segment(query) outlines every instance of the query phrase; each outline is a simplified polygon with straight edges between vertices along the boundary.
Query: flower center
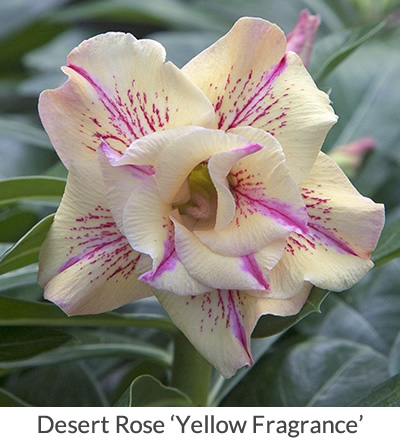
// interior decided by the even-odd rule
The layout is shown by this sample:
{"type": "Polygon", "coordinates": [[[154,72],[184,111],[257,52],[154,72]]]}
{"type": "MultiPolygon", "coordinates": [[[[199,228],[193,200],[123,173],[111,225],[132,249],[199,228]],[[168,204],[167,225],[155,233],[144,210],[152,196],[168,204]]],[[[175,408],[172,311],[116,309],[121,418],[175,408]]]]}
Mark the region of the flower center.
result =
{"type": "Polygon", "coordinates": [[[176,206],[181,215],[185,215],[197,220],[215,220],[217,201],[217,193],[209,174],[207,163],[201,163],[195,167],[187,178],[190,194],[190,199],[184,203],[176,206]]]}

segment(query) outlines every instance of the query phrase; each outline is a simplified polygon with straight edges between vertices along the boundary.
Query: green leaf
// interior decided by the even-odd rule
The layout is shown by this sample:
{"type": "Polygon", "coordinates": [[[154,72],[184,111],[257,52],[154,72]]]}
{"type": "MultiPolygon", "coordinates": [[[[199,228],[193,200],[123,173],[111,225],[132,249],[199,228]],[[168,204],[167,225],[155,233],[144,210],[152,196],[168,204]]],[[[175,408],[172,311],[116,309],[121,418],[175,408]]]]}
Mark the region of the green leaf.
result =
{"type": "MultiPolygon", "coordinates": [[[[337,51],[327,58],[320,68],[320,70],[315,74],[316,82],[321,84],[330,73],[359,47],[364,43],[373,37],[387,25],[386,20],[372,26],[370,25],[364,26],[356,30],[351,31],[349,36],[345,42],[341,41],[340,46],[336,47],[337,51]]],[[[332,45],[330,42],[330,49],[332,49],[332,45]]]]}
{"type": "Polygon", "coordinates": [[[19,206],[14,206],[7,209],[0,211],[0,242],[7,243],[14,243],[22,236],[28,232],[39,220],[37,213],[23,208],[19,206]]]}
{"type": "Polygon", "coordinates": [[[141,0],[114,0],[111,5],[110,1],[101,0],[94,2],[81,2],[75,5],[70,5],[54,14],[54,19],[60,21],[75,22],[76,20],[89,19],[109,19],[148,23],[186,29],[220,29],[223,24],[223,18],[217,19],[211,14],[206,14],[186,2],[178,0],[153,0],[150,2],[144,2],[141,0]]]}
{"type": "Polygon", "coordinates": [[[225,400],[223,405],[236,406],[239,401],[241,406],[345,406],[364,396],[380,383],[388,378],[386,357],[367,346],[340,339],[322,338],[312,338],[308,340],[293,345],[285,352],[281,351],[274,355],[266,355],[225,400]]]}
{"type": "Polygon", "coordinates": [[[86,359],[110,357],[129,359],[142,359],[150,361],[165,368],[170,368],[172,363],[171,355],[164,350],[157,347],[152,344],[133,340],[129,343],[85,343],[72,343],[47,351],[41,353],[26,359],[2,361],[0,356],[0,368],[7,369],[13,369],[33,367],[86,359]]]}
{"type": "Polygon", "coordinates": [[[44,218],[37,224],[13,246],[0,257],[0,274],[2,274],[34,263],[38,261],[40,248],[43,242],[46,237],[54,218],[54,213],[44,218]]]}
{"type": "Polygon", "coordinates": [[[396,337],[390,350],[389,357],[389,371],[391,375],[395,375],[400,374],[400,330],[396,337]]]}
{"type": "Polygon", "coordinates": [[[21,326],[74,327],[120,327],[155,328],[173,334],[176,332],[176,328],[169,319],[163,316],[146,314],[142,315],[136,314],[107,313],[95,315],[87,315],[68,317],[55,305],[47,303],[37,303],[9,298],[0,296],[0,326],[21,326]]]}
{"type": "Polygon", "coordinates": [[[83,362],[65,362],[67,363],[45,366],[21,371],[10,377],[5,386],[7,390],[33,406],[64,407],[77,406],[81,407],[90,406],[104,406],[108,404],[107,400],[101,387],[97,380],[92,373],[83,362]]]}
{"type": "Polygon", "coordinates": [[[30,200],[42,202],[47,204],[49,203],[53,206],[58,206],[65,189],[66,180],[52,177],[38,176],[34,176],[32,177],[24,177],[12,178],[0,181],[0,207],[8,205],[17,202],[30,200]]]}
{"type": "Polygon", "coordinates": [[[293,316],[286,317],[282,317],[270,315],[263,316],[260,318],[254,331],[251,337],[258,338],[268,337],[287,330],[310,314],[316,312],[320,313],[320,306],[330,292],[320,289],[314,287],[311,292],[305,304],[299,313],[293,316]]]}
{"type": "Polygon", "coordinates": [[[27,403],[23,402],[23,401],[6,390],[0,388],[0,407],[24,407],[29,406],[27,403]]]}
{"type": "Polygon", "coordinates": [[[370,392],[367,396],[356,402],[351,406],[364,407],[400,407],[400,373],[379,385],[370,392]]]}
{"type": "Polygon", "coordinates": [[[388,354],[397,335],[400,330],[400,298],[399,294],[400,280],[398,276],[400,269],[400,260],[392,260],[391,262],[373,269],[357,284],[349,291],[330,295],[324,304],[324,313],[319,316],[315,315],[299,324],[297,330],[309,335],[322,335],[327,337],[347,339],[370,346],[381,353],[388,354]]]}
{"type": "Polygon", "coordinates": [[[6,117],[2,116],[0,119],[0,133],[5,136],[26,144],[48,149],[53,149],[48,137],[42,128],[41,129],[29,122],[15,117],[6,117]]]}
{"type": "Polygon", "coordinates": [[[165,386],[157,379],[149,375],[142,375],[134,380],[131,385],[121,397],[118,401],[115,406],[144,407],[182,407],[192,406],[192,402],[188,396],[176,388],[165,386]]]}
{"type": "Polygon", "coordinates": [[[0,368],[8,368],[4,363],[21,359],[22,360],[57,347],[70,339],[69,335],[57,329],[39,328],[30,328],[22,327],[10,328],[0,327],[0,368]]]}
{"type": "Polygon", "coordinates": [[[389,225],[384,227],[383,231],[376,248],[372,255],[372,258],[375,264],[381,264],[391,260],[400,256],[400,218],[398,220],[389,225]]]}
{"type": "Polygon", "coordinates": [[[9,290],[19,288],[23,288],[27,286],[31,286],[37,283],[37,265],[31,265],[15,271],[9,272],[0,276],[0,295],[9,290]]]}

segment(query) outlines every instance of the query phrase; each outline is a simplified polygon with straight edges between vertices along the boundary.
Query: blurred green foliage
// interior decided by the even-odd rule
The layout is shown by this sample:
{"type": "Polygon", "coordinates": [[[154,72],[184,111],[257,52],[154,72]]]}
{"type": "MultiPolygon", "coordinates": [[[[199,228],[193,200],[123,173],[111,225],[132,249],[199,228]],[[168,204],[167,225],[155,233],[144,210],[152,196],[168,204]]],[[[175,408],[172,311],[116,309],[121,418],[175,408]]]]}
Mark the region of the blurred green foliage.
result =
{"type": "Polygon", "coordinates": [[[254,340],[253,351],[258,362],[253,368],[241,371],[228,382],[214,374],[209,405],[289,406],[400,405],[400,270],[398,257],[400,253],[400,129],[398,113],[400,106],[398,75],[400,68],[400,6],[398,0],[222,0],[217,2],[213,0],[75,0],[0,0],[0,184],[0,303],[0,406],[170,405],[190,405],[188,398],[178,390],[168,387],[172,360],[171,339],[174,329],[156,302],[148,300],[127,306],[114,313],[88,317],[67,318],[55,306],[43,303],[41,290],[36,283],[36,266],[39,247],[50,225],[65,184],[66,171],[54,152],[37,116],[37,97],[43,89],[58,87],[65,79],[60,70],[69,51],[84,39],[109,30],[127,31],[139,38],[155,38],[166,47],[168,58],[180,66],[225,33],[239,16],[260,16],[277,23],[288,33],[293,27],[302,8],[322,16],[310,70],[319,87],[329,92],[339,121],[328,136],[324,146],[324,151],[371,135],[379,145],[366,159],[352,182],[361,192],[386,206],[387,224],[373,259],[380,265],[348,292],[326,296],[326,292],[314,291],[310,301],[298,317],[288,319],[262,320],[256,331],[257,336],[269,337],[254,340]],[[321,307],[323,314],[313,314],[292,328],[295,322],[321,307]]]}

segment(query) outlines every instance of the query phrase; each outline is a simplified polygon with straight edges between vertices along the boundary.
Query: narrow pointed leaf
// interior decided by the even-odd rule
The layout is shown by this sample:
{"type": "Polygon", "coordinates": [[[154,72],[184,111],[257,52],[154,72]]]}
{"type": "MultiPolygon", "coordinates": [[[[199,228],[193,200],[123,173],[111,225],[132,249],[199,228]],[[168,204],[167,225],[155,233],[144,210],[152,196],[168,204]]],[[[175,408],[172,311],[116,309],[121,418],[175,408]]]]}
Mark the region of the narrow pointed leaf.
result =
{"type": "Polygon", "coordinates": [[[321,83],[335,68],[349,56],[359,47],[374,36],[386,26],[386,22],[385,20],[371,27],[372,25],[364,26],[352,32],[346,42],[342,43],[337,52],[333,53],[322,65],[319,71],[315,76],[317,83],[321,83]]]}
{"type": "Polygon", "coordinates": [[[39,176],[31,176],[29,177],[22,177],[6,179],[0,181],[0,207],[8,205],[16,202],[29,200],[40,201],[47,204],[58,206],[65,189],[65,180],[53,177],[39,176]]]}
{"type": "Polygon", "coordinates": [[[64,327],[123,327],[154,328],[171,333],[176,332],[176,328],[168,318],[159,315],[143,314],[130,314],[108,313],[95,315],[67,317],[59,308],[52,304],[24,301],[0,296],[0,326],[20,326],[18,325],[31,326],[64,327]]]}
{"type": "Polygon", "coordinates": [[[38,260],[40,248],[49,230],[54,218],[54,214],[51,214],[43,219],[38,223],[13,246],[0,257],[0,274],[3,274],[37,262],[38,260]]]}

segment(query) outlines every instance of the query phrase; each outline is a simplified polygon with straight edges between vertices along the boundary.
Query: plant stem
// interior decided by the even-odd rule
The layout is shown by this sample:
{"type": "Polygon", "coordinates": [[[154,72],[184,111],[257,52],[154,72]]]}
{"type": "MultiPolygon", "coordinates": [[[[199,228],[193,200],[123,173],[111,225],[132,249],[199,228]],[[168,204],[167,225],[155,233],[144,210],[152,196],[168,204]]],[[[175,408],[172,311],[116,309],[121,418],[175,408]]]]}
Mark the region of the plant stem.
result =
{"type": "Polygon", "coordinates": [[[172,385],[188,395],[196,406],[206,406],[207,404],[210,383],[212,371],[212,367],[198,352],[180,331],[175,337],[174,356],[172,375],[172,385]]]}

